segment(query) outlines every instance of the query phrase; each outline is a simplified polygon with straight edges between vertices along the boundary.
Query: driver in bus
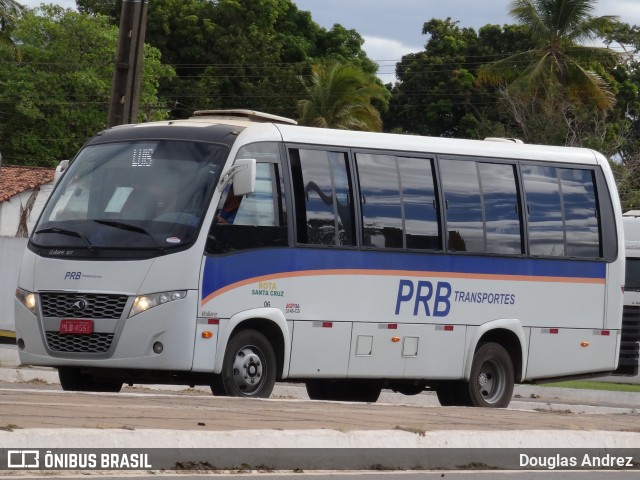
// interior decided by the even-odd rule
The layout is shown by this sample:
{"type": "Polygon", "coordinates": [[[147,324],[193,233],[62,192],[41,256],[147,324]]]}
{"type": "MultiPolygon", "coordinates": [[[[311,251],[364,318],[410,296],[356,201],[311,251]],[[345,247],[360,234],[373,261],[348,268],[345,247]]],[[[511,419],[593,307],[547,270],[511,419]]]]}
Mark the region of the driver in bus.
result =
{"type": "Polygon", "coordinates": [[[229,190],[223,206],[218,213],[216,219],[216,223],[221,224],[233,224],[234,221],[239,208],[242,201],[242,196],[235,196],[233,189],[233,184],[229,190]]]}

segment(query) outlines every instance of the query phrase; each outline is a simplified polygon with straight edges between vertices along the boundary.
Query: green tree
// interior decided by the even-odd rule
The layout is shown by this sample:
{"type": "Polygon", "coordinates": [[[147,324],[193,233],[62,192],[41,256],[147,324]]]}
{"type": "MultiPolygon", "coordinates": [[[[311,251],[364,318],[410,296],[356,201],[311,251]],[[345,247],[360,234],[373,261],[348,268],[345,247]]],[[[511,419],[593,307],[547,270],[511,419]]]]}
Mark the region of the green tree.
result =
{"type": "Polygon", "coordinates": [[[15,29],[15,24],[17,19],[24,10],[24,6],[21,4],[14,0],[0,0],[0,45],[3,45],[11,47],[15,50],[19,59],[19,51],[16,46],[11,35],[13,30],[15,29]]]}
{"type": "Polygon", "coordinates": [[[433,19],[424,23],[422,34],[429,36],[424,51],[407,55],[396,66],[397,82],[392,90],[391,106],[385,120],[385,128],[389,130],[424,135],[471,138],[482,138],[488,136],[512,136],[509,122],[504,122],[496,110],[494,96],[490,90],[478,84],[476,78],[479,67],[500,57],[531,48],[532,44],[524,27],[487,25],[477,31],[473,29],[460,27],[459,22],[448,19],[433,19]]]}
{"type": "MultiPolygon", "coordinates": [[[[30,165],[53,166],[61,159],[72,157],[86,139],[106,126],[118,31],[106,17],[88,15],[50,5],[34,11],[27,11],[17,21],[13,34],[23,53],[23,61],[14,61],[10,47],[0,47],[0,57],[3,67],[0,71],[0,142],[5,160],[9,163],[30,165]]],[[[157,90],[160,79],[171,76],[173,70],[160,64],[158,50],[148,47],[145,51],[141,97],[141,118],[158,119],[167,117],[167,109],[158,108],[157,90]]]]}
{"type": "Polygon", "coordinates": [[[622,204],[624,210],[640,209],[640,35],[640,26],[631,26],[627,24],[621,23],[616,25],[607,32],[606,41],[608,45],[616,44],[616,49],[622,50],[622,62],[612,73],[617,83],[617,100],[614,110],[614,121],[609,122],[610,130],[618,141],[618,146],[615,152],[613,166],[617,181],[622,204]]]}
{"type": "Polygon", "coordinates": [[[326,64],[313,66],[310,78],[302,80],[308,97],[297,102],[300,114],[299,123],[303,125],[327,128],[373,131],[382,131],[382,122],[380,113],[372,102],[378,102],[385,107],[388,103],[389,95],[388,90],[372,76],[353,66],[331,62],[326,64]]]}
{"type": "Polygon", "coordinates": [[[595,5],[596,0],[512,0],[510,14],[522,25],[528,29],[535,46],[484,66],[480,69],[478,77],[481,82],[501,86],[499,92],[505,105],[521,128],[527,140],[541,140],[554,131],[563,131],[567,143],[572,143],[573,134],[567,131],[567,122],[575,124],[584,120],[575,114],[581,109],[588,117],[601,116],[615,105],[615,95],[606,79],[606,70],[614,67],[620,60],[611,49],[582,45],[603,35],[616,21],[614,16],[593,17],[591,13],[595,5]],[[532,119],[538,123],[533,124],[527,120],[532,119]],[[549,117],[553,112],[558,112],[555,116],[549,117]],[[543,125],[548,128],[540,130],[543,125]]]}
{"type": "MultiPolygon", "coordinates": [[[[313,21],[309,12],[300,11],[291,0],[154,0],[149,2],[146,41],[162,51],[162,60],[175,68],[177,76],[161,85],[161,95],[174,105],[172,117],[185,117],[197,109],[243,107],[291,117],[296,116],[296,101],[304,92],[297,78],[301,75],[308,75],[312,64],[329,59],[355,65],[367,72],[374,73],[378,66],[366,56],[362,48],[364,41],[357,32],[338,25],[329,30],[322,28],[313,21]]],[[[107,14],[117,24],[120,13],[120,0],[76,0],[79,7],[83,12],[107,14]]]]}

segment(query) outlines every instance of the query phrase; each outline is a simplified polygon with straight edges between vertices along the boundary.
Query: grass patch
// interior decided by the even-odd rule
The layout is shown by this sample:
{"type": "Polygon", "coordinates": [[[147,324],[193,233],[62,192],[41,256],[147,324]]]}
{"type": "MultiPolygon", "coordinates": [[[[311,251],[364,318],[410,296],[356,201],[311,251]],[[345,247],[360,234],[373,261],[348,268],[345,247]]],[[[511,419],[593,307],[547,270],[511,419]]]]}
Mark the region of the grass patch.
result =
{"type": "Polygon", "coordinates": [[[603,382],[577,380],[579,381],[571,381],[551,383],[542,384],[539,386],[553,387],[596,390],[628,392],[640,392],[640,385],[636,384],[626,384],[603,382]]]}

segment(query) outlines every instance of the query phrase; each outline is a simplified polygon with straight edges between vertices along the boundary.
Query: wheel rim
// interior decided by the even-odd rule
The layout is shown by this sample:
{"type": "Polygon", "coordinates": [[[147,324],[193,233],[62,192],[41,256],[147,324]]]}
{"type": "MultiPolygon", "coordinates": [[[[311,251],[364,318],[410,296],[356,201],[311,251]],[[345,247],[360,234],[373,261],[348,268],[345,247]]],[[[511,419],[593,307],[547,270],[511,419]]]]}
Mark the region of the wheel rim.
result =
{"type": "Polygon", "coordinates": [[[256,346],[246,346],[239,350],[236,354],[233,366],[233,378],[236,388],[244,395],[250,396],[259,391],[262,386],[265,376],[265,366],[262,353],[256,346]]]}
{"type": "Polygon", "coordinates": [[[494,361],[490,360],[483,363],[478,374],[477,383],[478,393],[483,400],[489,404],[493,404],[498,402],[504,394],[506,387],[506,371],[503,365],[494,361]]]}

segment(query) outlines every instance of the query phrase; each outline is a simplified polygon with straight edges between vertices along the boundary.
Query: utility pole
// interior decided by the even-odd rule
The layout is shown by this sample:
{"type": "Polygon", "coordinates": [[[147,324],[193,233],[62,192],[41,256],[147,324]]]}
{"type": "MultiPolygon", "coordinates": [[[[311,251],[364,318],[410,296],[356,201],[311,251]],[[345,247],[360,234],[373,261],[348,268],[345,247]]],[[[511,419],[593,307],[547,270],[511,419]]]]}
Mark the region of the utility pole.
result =
{"type": "Polygon", "coordinates": [[[137,123],[137,119],[139,103],[140,81],[144,50],[144,43],[146,28],[147,4],[148,0],[123,0],[122,5],[118,44],[117,50],[108,120],[108,127],[122,124],[137,123]]]}

